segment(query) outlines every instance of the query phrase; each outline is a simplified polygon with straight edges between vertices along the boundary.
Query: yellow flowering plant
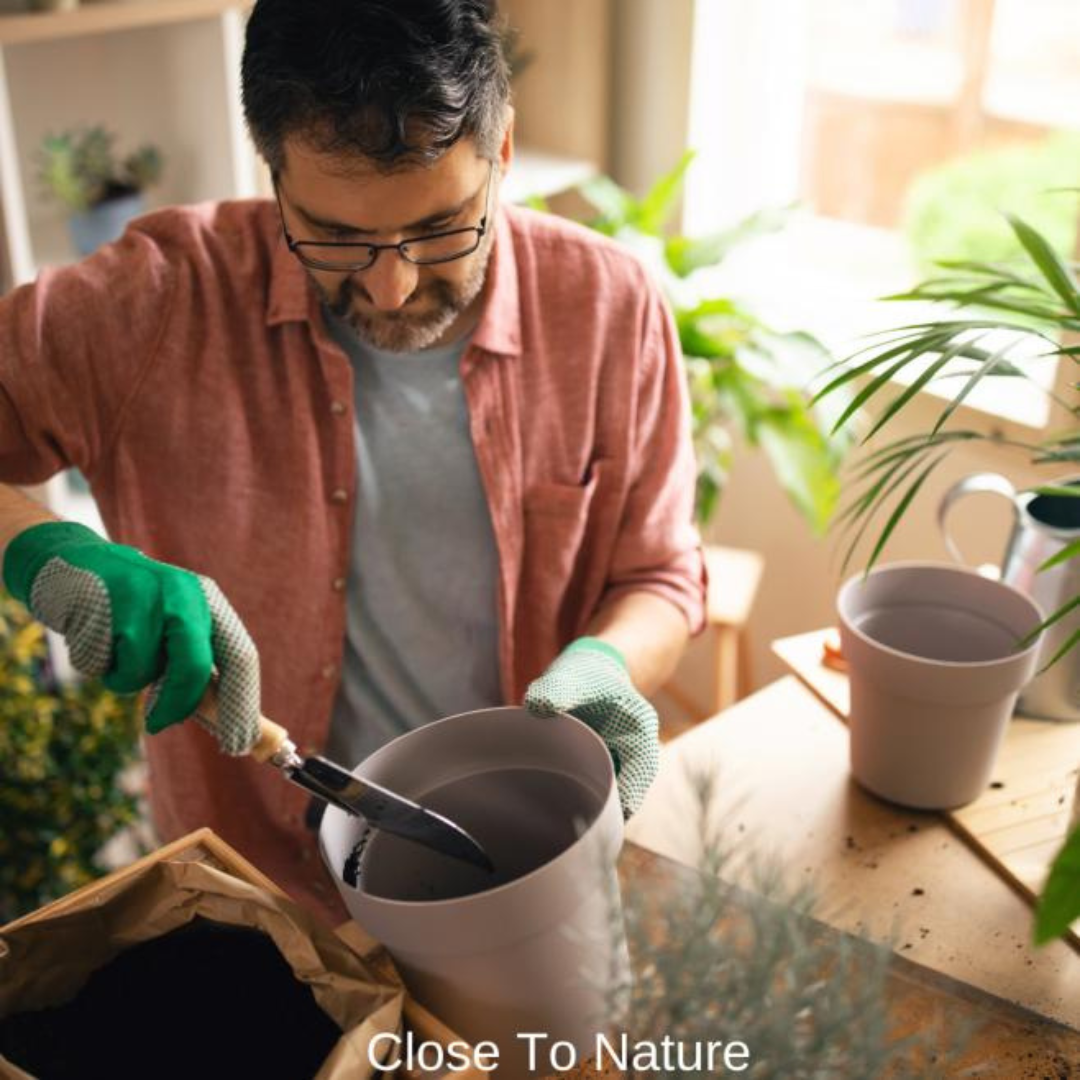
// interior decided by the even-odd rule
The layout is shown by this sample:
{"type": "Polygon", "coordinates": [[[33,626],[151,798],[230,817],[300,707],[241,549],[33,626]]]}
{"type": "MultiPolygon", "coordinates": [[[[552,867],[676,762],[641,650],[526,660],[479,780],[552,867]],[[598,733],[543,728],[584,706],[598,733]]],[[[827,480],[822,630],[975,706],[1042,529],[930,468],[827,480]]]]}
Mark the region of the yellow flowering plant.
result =
{"type": "Polygon", "coordinates": [[[121,773],[137,760],[140,722],[136,697],[118,698],[94,680],[61,687],[51,678],[44,630],[21,605],[0,589],[0,922],[8,921],[103,874],[98,855],[107,841],[138,818],[137,797],[121,785],[121,773]]]}

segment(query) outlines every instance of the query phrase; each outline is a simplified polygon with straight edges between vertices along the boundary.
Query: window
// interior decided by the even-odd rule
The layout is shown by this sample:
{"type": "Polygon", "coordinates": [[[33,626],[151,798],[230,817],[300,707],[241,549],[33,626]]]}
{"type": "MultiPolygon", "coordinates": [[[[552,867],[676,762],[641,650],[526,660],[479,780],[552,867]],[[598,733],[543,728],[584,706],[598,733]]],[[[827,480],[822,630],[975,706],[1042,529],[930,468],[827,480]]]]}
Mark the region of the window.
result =
{"type": "MultiPolygon", "coordinates": [[[[790,228],[742,247],[717,271],[731,288],[790,325],[810,328],[840,355],[857,347],[859,334],[919,318],[912,307],[874,303],[872,298],[905,289],[926,274],[911,238],[920,235],[909,219],[914,184],[949,162],[963,162],[977,187],[987,152],[1014,154],[1005,167],[986,157],[985,172],[1016,170],[1012,185],[1065,217],[1065,245],[1075,233],[1076,200],[1064,203],[1043,189],[1080,182],[1080,132],[1053,157],[1059,171],[1038,172],[1043,157],[1029,151],[1066,124],[1080,125],[1080,5],[1070,0],[766,0],[750,5],[699,2],[696,6],[689,142],[700,151],[687,185],[685,230],[694,234],[726,227],[765,205],[800,204],[790,228]]],[[[972,407],[1031,428],[1044,428],[1050,405],[1042,392],[988,379],[970,401],[972,407]]],[[[1009,192],[986,198],[986,229],[1009,233],[1000,210],[1023,212],[1009,192]]],[[[1063,364],[1040,364],[1036,374],[1046,387],[1064,384],[1063,364]]],[[[939,173],[969,211],[960,180],[939,173]]]]}

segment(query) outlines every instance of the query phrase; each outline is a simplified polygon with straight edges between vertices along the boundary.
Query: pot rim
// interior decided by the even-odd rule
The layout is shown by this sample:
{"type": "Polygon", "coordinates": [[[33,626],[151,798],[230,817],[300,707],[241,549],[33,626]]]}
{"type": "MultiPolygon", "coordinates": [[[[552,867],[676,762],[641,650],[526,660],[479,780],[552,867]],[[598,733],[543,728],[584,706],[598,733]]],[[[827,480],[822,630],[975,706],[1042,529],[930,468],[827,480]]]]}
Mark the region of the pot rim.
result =
{"type": "MultiPolygon", "coordinates": [[[[552,717],[532,717],[542,722],[558,718],[570,721],[584,730],[599,747],[606,761],[605,776],[607,791],[598,809],[579,836],[557,855],[522,875],[500,885],[465,895],[434,900],[397,900],[370,893],[361,887],[348,886],[337,868],[331,871],[339,886],[349,887],[359,903],[386,908],[420,910],[431,912],[448,910],[452,906],[473,905],[503,897],[515,889],[528,887],[538,875],[550,871],[574,855],[580,844],[599,832],[614,802],[621,825],[622,815],[619,807],[613,762],[609,751],[602,739],[589,725],[569,713],[559,713],[552,717]]],[[[398,737],[404,739],[438,725],[511,709],[528,713],[521,706],[495,706],[441,718],[398,737]]],[[[328,804],[319,833],[320,847],[323,851],[323,830],[332,815],[340,815],[347,819],[353,817],[340,808],[328,804]]],[[[499,771],[497,766],[472,775],[480,775],[484,772],[499,771]]],[[[563,770],[548,769],[549,772],[560,772],[566,775],[563,770]]],[[[615,844],[616,855],[621,844],[615,844]]],[[[361,873],[364,856],[361,856],[361,873]]],[[[355,768],[362,768],[363,762],[355,768]]]]}
{"type": "Polygon", "coordinates": [[[1000,667],[1006,664],[1019,664],[1042,646],[1045,630],[1023,649],[992,659],[967,661],[945,660],[922,656],[883,643],[863,632],[849,617],[844,605],[845,600],[863,580],[873,576],[893,572],[919,569],[966,574],[983,582],[989,587],[1007,591],[1026,604],[1035,617],[1032,629],[1042,623],[1045,617],[1033,599],[1012,585],[983,575],[973,568],[967,566],[929,560],[903,560],[872,568],[868,573],[864,571],[850,577],[843,583],[837,595],[836,606],[837,614],[843,628],[868,647],[905,661],[912,661],[945,669],[976,670],[982,668],[1000,667]]]}

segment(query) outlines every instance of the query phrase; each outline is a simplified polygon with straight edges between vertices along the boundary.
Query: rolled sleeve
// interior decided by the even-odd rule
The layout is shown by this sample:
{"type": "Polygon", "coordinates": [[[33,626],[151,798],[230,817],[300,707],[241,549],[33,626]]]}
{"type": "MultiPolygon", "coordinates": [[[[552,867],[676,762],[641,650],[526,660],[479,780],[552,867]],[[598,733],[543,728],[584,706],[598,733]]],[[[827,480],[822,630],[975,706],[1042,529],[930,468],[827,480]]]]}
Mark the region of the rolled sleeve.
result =
{"type": "Polygon", "coordinates": [[[700,633],[705,627],[707,574],[700,535],[693,521],[697,470],[691,435],[689,394],[675,324],[663,300],[654,292],[645,314],[642,339],[641,378],[636,413],[630,485],[602,603],[631,592],[644,591],[663,597],[682,611],[692,635],[700,633]]]}

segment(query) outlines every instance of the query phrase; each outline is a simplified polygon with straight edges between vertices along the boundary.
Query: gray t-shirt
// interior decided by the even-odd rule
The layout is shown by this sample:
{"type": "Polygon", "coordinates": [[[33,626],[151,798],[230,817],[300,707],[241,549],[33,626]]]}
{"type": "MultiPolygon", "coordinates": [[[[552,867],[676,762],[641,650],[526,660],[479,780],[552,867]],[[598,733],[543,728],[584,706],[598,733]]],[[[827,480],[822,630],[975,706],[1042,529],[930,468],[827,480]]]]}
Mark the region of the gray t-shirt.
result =
{"type": "Polygon", "coordinates": [[[443,716],[500,704],[496,595],[497,549],[471,438],[459,364],[468,340],[412,354],[383,353],[361,342],[347,324],[327,314],[329,328],[353,365],[356,409],[357,495],[347,592],[347,630],[341,678],[326,755],[349,768],[397,735],[443,716]]]}

